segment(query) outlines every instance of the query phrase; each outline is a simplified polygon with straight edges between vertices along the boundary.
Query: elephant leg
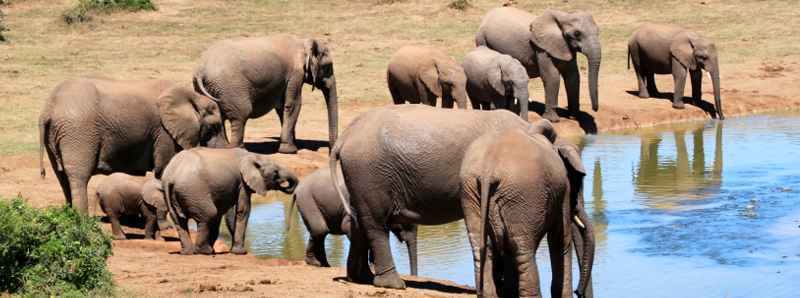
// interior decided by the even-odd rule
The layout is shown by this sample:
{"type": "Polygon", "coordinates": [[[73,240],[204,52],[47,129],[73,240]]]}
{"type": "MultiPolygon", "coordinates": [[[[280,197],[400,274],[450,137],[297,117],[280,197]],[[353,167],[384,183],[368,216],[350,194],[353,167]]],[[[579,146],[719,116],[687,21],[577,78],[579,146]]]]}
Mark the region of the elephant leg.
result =
{"type": "Polygon", "coordinates": [[[551,58],[544,52],[536,52],[537,60],[541,77],[545,91],[545,103],[546,105],[544,115],[543,113],[542,117],[554,123],[559,121],[559,118],[556,112],[556,110],[558,103],[558,95],[560,87],[560,76],[559,72],[551,58]]]}
{"type": "Polygon", "coordinates": [[[112,212],[109,216],[111,224],[113,238],[117,240],[123,240],[127,239],[127,238],[123,231],[121,227],[120,221],[119,219],[120,215],[116,213],[112,212]]]}
{"type": "Polygon", "coordinates": [[[231,249],[231,253],[236,254],[246,254],[245,242],[246,230],[251,208],[251,200],[250,195],[243,187],[240,189],[238,201],[236,205],[235,228],[233,236],[232,234],[233,244],[231,249]]]}
{"type": "Polygon", "coordinates": [[[453,97],[449,96],[443,96],[442,99],[442,108],[450,109],[454,107],[455,103],[455,101],[453,97]]]}
{"type": "Polygon", "coordinates": [[[482,110],[486,111],[495,109],[494,108],[494,104],[490,101],[485,102],[481,103],[482,109],[482,110]]]}
{"type": "Polygon", "coordinates": [[[480,110],[481,108],[481,101],[479,100],[470,98],[470,102],[473,110],[480,110]]]}
{"type": "Polygon", "coordinates": [[[358,225],[351,225],[351,232],[349,236],[350,240],[350,245],[347,260],[347,277],[350,281],[359,283],[370,284],[374,281],[374,276],[370,269],[368,257],[369,245],[364,230],[358,225]]]}
{"type": "Polygon", "coordinates": [[[482,228],[490,228],[481,222],[480,209],[479,203],[480,197],[476,181],[468,181],[464,183],[461,196],[461,204],[468,235],[468,239],[472,247],[475,283],[478,292],[478,296],[487,297],[498,297],[495,281],[495,273],[494,258],[490,257],[492,250],[488,248],[490,241],[486,240],[485,254],[482,259],[480,248],[481,237],[483,236],[482,228]]]}
{"type": "Polygon", "coordinates": [[[195,253],[202,254],[212,254],[214,253],[212,245],[209,245],[210,228],[213,223],[213,218],[208,221],[197,221],[197,232],[195,240],[195,253]]]}
{"type": "Polygon", "coordinates": [[[375,275],[373,284],[378,287],[401,289],[405,289],[405,283],[400,277],[396,269],[391,253],[389,242],[389,234],[384,225],[374,226],[366,225],[366,235],[373,253],[375,261],[374,263],[375,275]]]}
{"type": "Polygon", "coordinates": [[[214,246],[219,236],[220,229],[222,217],[220,214],[219,216],[218,216],[208,223],[208,232],[209,230],[207,242],[210,247],[211,247],[213,253],[214,247],[214,246]]]}
{"type": "Polygon", "coordinates": [[[306,248],[305,261],[308,265],[324,267],[330,267],[327,261],[324,245],[325,237],[331,232],[324,217],[315,200],[307,192],[303,194],[296,193],[295,200],[302,219],[309,233],[309,237],[308,244],[306,248]]]}
{"type": "Polygon", "coordinates": [[[674,82],[673,108],[678,109],[684,109],[683,97],[686,80],[687,73],[687,69],[674,58],[673,57],[672,67],[672,71],[674,82]]]}
{"type": "Polygon", "coordinates": [[[649,92],[649,88],[647,81],[647,77],[641,65],[638,56],[635,60],[632,56],[630,60],[634,60],[632,64],[634,69],[637,80],[638,86],[638,92],[639,90],[638,96],[641,98],[648,98],[651,96],[649,92]]]}
{"type": "Polygon", "coordinates": [[[244,118],[242,119],[230,119],[231,129],[231,140],[230,144],[240,147],[244,147],[244,141],[245,126],[248,119],[244,118]]]}
{"type": "Polygon", "coordinates": [[[563,65],[559,70],[564,81],[564,83],[568,100],[568,110],[573,117],[577,117],[580,109],[580,75],[576,59],[573,60],[563,65]]]}
{"type": "Polygon", "coordinates": [[[157,228],[157,220],[155,212],[151,211],[144,203],[140,207],[140,211],[145,221],[144,233],[145,239],[155,239],[157,228]]]}
{"type": "Polygon", "coordinates": [[[308,243],[306,248],[306,252],[305,261],[308,265],[322,267],[330,267],[330,264],[328,263],[324,244],[327,234],[323,234],[319,235],[314,235],[309,237],[308,243]]]}
{"type": "Polygon", "coordinates": [[[230,236],[232,240],[233,239],[233,235],[235,235],[236,217],[236,208],[231,208],[226,212],[225,216],[225,220],[226,226],[230,236]]]}
{"type": "Polygon", "coordinates": [[[173,216],[173,219],[176,223],[176,227],[179,237],[181,244],[181,249],[180,254],[185,255],[189,255],[194,254],[194,245],[191,240],[189,233],[188,224],[188,218],[183,217],[173,216]]]}
{"type": "Polygon", "coordinates": [[[283,113],[284,120],[282,125],[279,152],[286,154],[292,154],[297,152],[297,148],[295,142],[295,129],[302,104],[302,88],[303,82],[302,77],[290,79],[284,98],[282,113],[283,113]]]}
{"type": "Polygon", "coordinates": [[[551,264],[552,279],[551,286],[551,296],[555,297],[572,298],[572,279],[571,281],[572,265],[571,260],[572,252],[569,248],[571,241],[571,222],[568,216],[569,212],[564,212],[565,215],[559,214],[557,222],[553,223],[553,226],[547,234],[549,252],[551,264]]]}
{"type": "Polygon", "coordinates": [[[648,92],[651,97],[656,97],[660,96],[660,92],[658,90],[656,83],[655,76],[653,72],[645,72],[646,87],[648,92]]]}
{"type": "Polygon", "coordinates": [[[692,91],[692,98],[694,103],[698,103],[702,101],[702,81],[703,77],[702,74],[702,70],[699,68],[690,72],[691,83],[692,91]]]}
{"type": "Polygon", "coordinates": [[[530,235],[517,235],[510,237],[509,242],[510,253],[513,260],[513,265],[512,270],[516,270],[515,279],[517,286],[517,297],[541,297],[541,293],[539,283],[539,275],[535,260],[535,252],[536,250],[530,235]]]}
{"type": "Polygon", "coordinates": [[[418,274],[417,237],[417,225],[411,225],[411,226],[403,230],[402,234],[407,247],[409,259],[410,272],[412,276],[417,276],[418,274]]]}

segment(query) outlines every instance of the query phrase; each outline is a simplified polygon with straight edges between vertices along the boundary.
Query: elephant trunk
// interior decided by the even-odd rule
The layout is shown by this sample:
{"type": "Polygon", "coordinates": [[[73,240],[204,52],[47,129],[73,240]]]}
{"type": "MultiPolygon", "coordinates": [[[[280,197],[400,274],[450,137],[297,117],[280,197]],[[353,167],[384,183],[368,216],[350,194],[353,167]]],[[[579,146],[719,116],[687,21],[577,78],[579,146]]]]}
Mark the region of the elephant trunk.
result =
{"type": "Polygon", "coordinates": [[[709,72],[711,76],[715,101],[715,107],[717,111],[718,118],[723,121],[725,117],[722,110],[720,90],[720,82],[718,64],[715,58],[713,63],[713,67],[709,68],[709,72]]]}
{"type": "MultiPolygon", "coordinates": [[[[582,206],[580,206],[576,215],[578,219],[583,226],[582,227],[577,223],[573,223],[573,231],[578,233],[573,233],[572,237],[578,257],[580,274],[578,287],[576,291],[577,297],[592,297],[591,280],[591,275],[594,257],[595,247],[594,232],[592,224],[582,206]]],[[[582,202],[582,192],[580,195],[582,202]]]]}
{"type": "Polygon", "coordinates": [[[279,190],[284,193],[288,194],[292,194],[297,186],[299,182],[299,179],[292,173],[286,170],[280,170],[279,174],[282,180],[288,183],[288,185],[287,186],[279,185],[279,190]]]}
{"type": "Polygon", "coordinates": [[[163,231],[173,228],[172,227],[167,220],[167,216],[168,210],[157,210],[156,212],[158,230],[163,231]]]}
{"type": "Polygon", "coordinates": [[[583,52],[586,56],[588,61],[589,83],[589,89],[592,107],[593,111],[599,111],[598,88],[598,82],[599,70],[601,62],[601,47],[599,41],[590,42],[590,46],[583,50],[583,52]]]}
{"type": "Polygon", "coordinates": [[[322,89],[323,94],[326,102],[328,114],[329,138],[329,148],[333,148],[334,143],[338,137],[338,97],[335,77],[333,76],[327,79],[322,89]]]}
{"type": "MultiPolygon", "coordinates": [[[[461,109],[467,109],[468,102],[468,98],[467,93],[465,88],[459,88],[456,86],[454,86],[455,89],[453,93],[453,97],[455,101],[458,108],[461,109]]],[[[466,83],[462,84],[465,85],[466,83]]]]}
{"type": "Polygon", "coordinates": [[[520,107],[519,112],[520,117],[524,120],[528,122],[529,96],[527,85],[527,80],[524,85],[520,86],[514,86],[514,97],[518,102],[520,107]]]}

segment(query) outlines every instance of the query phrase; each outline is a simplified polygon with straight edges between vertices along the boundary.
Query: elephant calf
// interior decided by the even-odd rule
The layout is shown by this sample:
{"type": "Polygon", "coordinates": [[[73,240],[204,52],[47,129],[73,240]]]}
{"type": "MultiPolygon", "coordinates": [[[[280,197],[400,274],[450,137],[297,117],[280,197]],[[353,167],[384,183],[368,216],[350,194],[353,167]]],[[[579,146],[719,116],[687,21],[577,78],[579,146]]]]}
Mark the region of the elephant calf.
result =
{"type": "Polygon", "coordinates": [[[221,149],[203,148],[196,148],[176,154],[165,169],[162,178],[163,187],[170,214],[176,224],[181,243],[181,254],[214,254],[213,245],[218,237],[221,218],[230,210],[226,217],[228,227],[233,239],[231,253],[242,254],[246,253],[244,245],[245,234],[250,211],[252,193],[264,194],[269,190],[278,190],[291,194],[298,183],[296,176],[285,168],[274,163],[265,155],[252,153],[240,148],[221,149]],[[188,219],[193,219],[197,224],[198,234],[193,245],[188,232],[188,219]]]}
{"type": "Polygon", "coordinates": [[[160,181],[154,178],[133,176],[122,173],[113,173],[100,183],[96,189],[96,193],[100,206],[110,219],[114,238],[119,240],[127,238],[120,227],[120,218],[124,216],[142,216],[145,221],[145,239],[154,239],[157,231],[167,229],[166,215],[168,211],[164,199],[160,181]]]}
{"type": "Polygon", "coordinates": [[[523,119],[528,120],[528,106],[529,102],[528,85],[529,79],[525,68],[519,61],[508,55],[502,54],[487,47],[481,46],[471,51],[466,55],[462,64],[467,78],[466,90],[472,104],[473,109],[481,109],[486,110],[498,108],[504,108],[517,112],[523,119]]]}
{"type": "MultiPolygon", "coordinates": [[[[305,260],[307,264],[315,266],[330,267],[326,257],[324,244],[325,238],[328,234],[339,235],[350,235],[351,217],[347,215],[344,207],[333,185],[329,169],[325,168],[316,171],[304,179],[298,186],[292,197],[292,209],[296,203],[310,236],[306,249],[305,260]]],[[[390,229],[400,241],[406,243],[410,260],[411,275],[417,275],[417,248],[416,244],[417,236],[417,226],[413,224],[403,224],[395,223],[390,225],[390,229]]]]}
{"type": "Polygon", "coordinates": [[[639,90],[639,97],[646,98],[659,94],[653,74],[672,74],[674,81],[673,108],[684,109],[683,96],[687,72],[691,75],[692,97],[695,102],[700,102],[702,95],[702,69],[708,70],[712,80],[716,108],[719,119],[725,119],[722,110],[720,94],[718,56],[716,48],[713,42],[687,29],[673,25],[645,24],[638,28],[633,34],[628,44],[628,55],[636,73],[639,90]]]}
{"type": "Polygon", "coordinates": [[[461,185],[461,201],[474,258],[476,282],[479,296],[490,297],[499,296],[496,286],[502,285],[502,297],[541,297],[535,255],[540,242],[547,235],[553,276],[552,297],[571,297],[571,254],[569,250],[571,241],[575,239],[581,275],[577,293],[582,298],[590,278],[594,252],[594,244],[592,227],[583,208],[582,183],[585,172],[578,151],[574,146],[557,142],[555,146],[543,135],[532,135],[521,129],[517,128],[485,134],[472,143],[466,151],[460,173],[461,185]],[[487,236],[491,240],[488,252],[486,242],[487,236]],[[571,235],[573,231],[581,235],[571,235]]]}
{"type": "Polygon", "coordinates": [[[395,104],[402,104],[406,102],[419,103],[435,106],[437,98],[442,97],[442,108],[452,108],[454,100],[459,108],[464,110],[467,106],[466,76],[462,67],[451,57],[439,50],[430,48],[413,46],[406,46],[399,49],[390,60],[387,72],[387,78],[388,86],[395,104]]]}

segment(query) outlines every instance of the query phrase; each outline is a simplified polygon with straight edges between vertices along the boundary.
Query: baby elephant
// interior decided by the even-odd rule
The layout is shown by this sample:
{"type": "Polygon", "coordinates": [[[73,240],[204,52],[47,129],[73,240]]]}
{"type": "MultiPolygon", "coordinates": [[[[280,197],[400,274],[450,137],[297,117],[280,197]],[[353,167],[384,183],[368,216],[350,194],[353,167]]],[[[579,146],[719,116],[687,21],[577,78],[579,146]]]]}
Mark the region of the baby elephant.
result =
{"type": "Polygon", "coordinates": [[[145,239],[154,239],[158,230],[167,229],[169,225],[166,221],[167,207],[161,189],[161,183],[157,179],[149,177],[132,176],[124,173],[113,173],[100,183],[95,191],[101,208],[110,217],[113,237],[118,240],[127,239],[120,226],[120,217],[125,216],[142,216],[145,221],[145,239]]]}
{"type": "Polygon", "coordinates": [[[442,108],[452,108],[454,100],[460,109],[467,109],[466,77],[461,66],[451,57],[439,50],[430,48],[413,46],[406,46],[399,49],[390,60],[387,72],[387,82],[395,104],[402,104],[406,102],[419,103],[435,106],[437,97],[442,97],[442,108]]]}
{"type": "Polygon", "coordinates": [[[594,242],[592,227],[583,208],[582,183],[585,173],[577,148],[568,144],[551,143],[555,138],[549,139],[542,135],[533,136],[520,129],[511,129],[494,133],[485,134],[471,144],[464,157],[460,175],[462,186],[462,204],[469,237],[473,250],[478,295],[485,297],[541,297],[538,272],[535,261],[536,251],[545,234],[549,248],[552,273],[552,297],[571,297],[571,257],[570,246],[573,241],[579,258],[580,280],[577,292],[579,298],[584,296],[590,276],[594,252],[594,242]],[[487,236],[491,242],[486,244],[487,236]]]}
{"type": "Polygon", "coordinates": [[[265,155],[252,153],[240,148],[223,149],[201,148],[195,148],[181,152],[174,156],[166,168],[162,177],[162,183],[169,211],[176,224],[181,243],[181,254],[214,254],[213,245],[218,237],[222,215],[226,215],[227,225],[233,239],[231,254],[245,254],[244,239],[251,206],[251,194],[255,192],[263,196],[268,190],[279,190],[291,195],[298,182],[296,176],[285,168],[274,163],[265,155]],[[197,224],[198,234],[193,245],[188,230],[188,219],[193,219],[197,224]]]}
{"type": "Polygon", "coordinates": [[[500,108],[511,110],[520,115],[523,119],[528,120],[528,105],[529,101],[528,86],[529,79],[525,68],[518,60],[508,55],[502,54],[484,46],[479,46],[466,55],[462,64],[467,78],[466,90],[470,99],[473,109],[481,109],[486,110],[500,108]]]}
{"type": "Polygon", "coordinates": [[[628,54],[637,76],[639,89],[639,97],[644,98],[659,95],[655,83],[654,74],[672,74],[674,81],[673,108],[684,109],[684,104],[682,99],[687,75],[687,71],[691,75],[692,97],[695,102],[700,102],[702,94],[702,69],[708,71],[711,77],[713,88],[716,108],[719,119],[724,119],[721,103],[720,90],[718,56],[716,48],[713,42],[687,29],[672,25],[646,24],[637,29],[633,34],[628,44],[628,54]]]}
{"type": "MultiPolygon", "coordinates": [[[[316,171],[302,180],[298,186],[292,198],[292,209],[297,205],[302,218],[310,236],[306,249],[306,255],[305,260],[307,264],[315,266],[330,267],[326,257],[324,242],[327,234],[340,235],[350,235],[351,218],[347,214],[333,185],[328,167],[316,171]]],[[[410,261],[411,275],[417,275],[417,226],[413,224],[390,223],[390,229],[400,241],[406,243],[410,261]]]]}

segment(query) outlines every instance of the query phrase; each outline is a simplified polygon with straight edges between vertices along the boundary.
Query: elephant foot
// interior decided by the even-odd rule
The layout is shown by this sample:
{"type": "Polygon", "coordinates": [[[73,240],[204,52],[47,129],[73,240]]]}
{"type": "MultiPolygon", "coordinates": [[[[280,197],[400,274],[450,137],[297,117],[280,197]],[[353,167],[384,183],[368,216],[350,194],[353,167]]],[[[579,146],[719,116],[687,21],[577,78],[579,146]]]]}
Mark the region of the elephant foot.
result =
{"type": "Polygon", "coordinates": [[[376,276],[375,277],[373,282],[374,286],[387,288],[400,289],[405,289],[405,283],[400,277],[396,270],[393,269],[383,274],[376,276]]]}
{"type": "Polygon", "coordinates": [[[213,248],[207,245],[206,245],[198,247],[195,251],[195,253],[200,254],[206,255],[210,255],[214,254],[214,252],[213,248]]]}
{"type": "Polygon", "coordinates": [[[725,116],[723,114],[719,114],[718,117],[719,120],[725,120],[725,116]]]}
{"type": "Polygon", "coordinates": [[[673,103],[672,107],[676,109],[685,109],[685,106],[683,102],[673,102],[673,103]]]}
{"type": "Polygon", "coordinates": [[[235,246],[229,251],[233,254],[239,255],[243,255],[247,254],[247,252],[245,248],[241,246],[235,246]]]}
{"type": "Polygon", "coordinates": [[[559,117],[555,111],[551,110],[547,111],[541,116],[544,118],[548,120],[553,123],[555,123],[559,122],[559,117]]]}
{"type": "Polygon", "coordinates": [[[181,255],[192,255],[194,254],[194,250],[191,248],[182,248],[180,252],[181,255]]]}
{"type": "Polygon", "coordinates": [[[144,239],[149,240],[154,240],[156,239],[155,236],[156,235],[145,235],[144,239]]]}
{"type": "Polygon", "coordinates": [[[278,150],[279,153],[288,154],[294,154],[298,151],[297,147],[293,144],[287,143],[281,143],[278,150]]]}
{"type": "Polygon", "coordinates": [[[643,99],[650,98],[650,94],[646,91],[640,91],[638,95],[638,97],[643,99]]]}
{"type": "Polygon", "coordinates": [[[117,234],[113,235],[113,237],[115,240],[126,240],[127,238],[125,234],[117,234]]]}

